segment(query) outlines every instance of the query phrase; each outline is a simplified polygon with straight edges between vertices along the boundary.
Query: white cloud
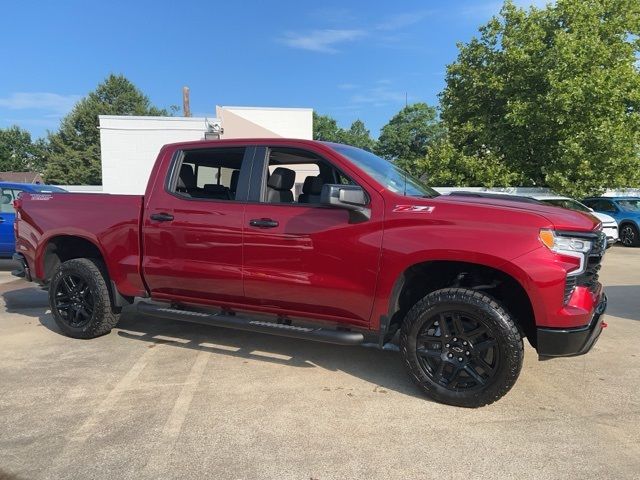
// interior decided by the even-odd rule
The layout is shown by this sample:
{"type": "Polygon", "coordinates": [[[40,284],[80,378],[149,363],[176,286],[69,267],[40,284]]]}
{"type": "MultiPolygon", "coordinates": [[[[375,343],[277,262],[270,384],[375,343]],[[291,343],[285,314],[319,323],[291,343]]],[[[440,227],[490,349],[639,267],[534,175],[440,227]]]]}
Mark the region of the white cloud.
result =
{"type": "Polygon", "coordinates": [[[4,98],[0,98],[0,106],[12,110],[44,110],[49,111],[55,114],[65,114],[70,110],[81,97],[80,95],[62,95],[54,93],[42,92],[18,92],[10,95],[4,98]]]}
{"type": "Polygon", "coordinates": [[[415,12],[408,12],[389,16],[384,21],[377,24],[375,28],[382,31],[391,31],[400,29],[418,23],[431,14],[429,11],[419,11],[415,12]]]}
{"type": "Polygon", "coordinates": [[[355,29],[324,29],[322,30],[315,30],[308,33],[288,33],[282,40],[283,43],[293,48],[325,53],[334,53],[338,52],[337,45],[347,42],[351,42],[366,36],[366,31],[355,29]]]}
{"type": "Polygon", "coordinates": [[[349,102],[353,104],[368,105],[375,107],[385,106],[391,104],[403,104],[405,101],[405,92],[401,92],[391,89],[389,83],[386,81],[378,81],[374,87],[363,89],[358,93],[350,97],[349,102]]]}

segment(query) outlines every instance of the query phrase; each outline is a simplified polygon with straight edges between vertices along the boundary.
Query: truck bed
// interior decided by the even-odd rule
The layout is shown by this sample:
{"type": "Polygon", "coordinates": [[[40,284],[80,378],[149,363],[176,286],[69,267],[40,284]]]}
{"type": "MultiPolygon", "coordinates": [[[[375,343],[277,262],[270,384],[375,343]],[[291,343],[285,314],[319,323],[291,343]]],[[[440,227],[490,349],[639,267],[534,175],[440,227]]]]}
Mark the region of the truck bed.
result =
{"type": "MultiPolygon", "coordinates": [[[[46,249],[56,248],[56,238],[63,236],[73,236],[90,241],[99,248],[106,264],[109,275],[121,294],[133,296],[144,294],[145,290],[140,271],[140,222],[144,196],[76,193],[28,193],[24,192],[16,202],[16,252],[25,256],[34,280],[45,284],[56,265],[45,265],[43,259],[46,249]]],[[[79,244],[77,248],[84,248],[79,244]]]]}

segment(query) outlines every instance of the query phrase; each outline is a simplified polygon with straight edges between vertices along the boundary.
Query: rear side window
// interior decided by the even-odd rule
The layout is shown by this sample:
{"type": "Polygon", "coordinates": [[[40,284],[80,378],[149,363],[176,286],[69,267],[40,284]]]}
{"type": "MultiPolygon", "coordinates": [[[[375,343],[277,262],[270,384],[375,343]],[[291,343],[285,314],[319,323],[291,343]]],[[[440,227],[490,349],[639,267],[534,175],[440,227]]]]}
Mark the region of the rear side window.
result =
{"type": "Polygon", "coordinates": [[[182,197],[207,200],[234,201],[236,197],[241,168],[242,168],[245,151],[244,147],[238,148],[228,148],[189,150],[182,152],[182,157],[174,167],[169,188],[170,192],[182,197]]]}

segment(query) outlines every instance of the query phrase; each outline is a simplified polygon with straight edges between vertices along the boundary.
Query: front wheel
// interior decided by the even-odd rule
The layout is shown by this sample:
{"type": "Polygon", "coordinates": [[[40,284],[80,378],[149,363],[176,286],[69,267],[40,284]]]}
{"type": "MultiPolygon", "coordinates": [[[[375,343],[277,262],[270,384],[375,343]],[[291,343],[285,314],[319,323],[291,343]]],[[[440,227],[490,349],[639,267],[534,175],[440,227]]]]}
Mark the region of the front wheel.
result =
{"type": "Polygon", "coordinates": [[[403,322],[400,338],[400,348],[405,366],[414,382],[430,397],[439,402],[461,407],[480,407],[494,402],[506,394],[516,382],[523,362],[523,343],[518,330],[508,312],[493,298],[478,291],[459,288],[448,288],[431,292],[411,308],[403,322]]]}
{"type": "Polygon", "coordinates": [[[624,224],[620,229],[620,240],[623,245],[627,247],[636,247],[640,246],[640,234],[637,227],[631,224],[624,224]]]}
{"type": "Polygon", "coordinates": [[[107,280],[108,276],[103,264],[98,260],[83,258],[76,258],[60,264],[51,280],[49,288],[49,300],[53,317],[57,325],[64,334],[70,337],[84,339],[97,337],[110,332],[116,325],[119,319],[119,310],[112,306],[107,280]]]}

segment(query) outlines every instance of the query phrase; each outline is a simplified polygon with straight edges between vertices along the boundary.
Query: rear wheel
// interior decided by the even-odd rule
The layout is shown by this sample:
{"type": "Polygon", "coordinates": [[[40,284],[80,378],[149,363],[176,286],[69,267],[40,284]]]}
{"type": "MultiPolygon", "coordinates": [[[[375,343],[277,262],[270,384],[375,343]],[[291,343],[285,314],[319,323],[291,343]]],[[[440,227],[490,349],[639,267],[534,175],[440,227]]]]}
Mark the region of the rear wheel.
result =
{"type": "Polygon", "coordinates": [[[640,235],[639,231],[637,227],[631,224],[624,224],[620,229],[620,240],[623,245],[629,247],[636,247],[640,246],[640,235]]]}
{"type": "Polygon", "coordinates": [[[75,338],[94,338],[110,332],[116,325],[119,319],[119,309],[112,306],[107,280],[108,276],[103,264],[99,260],[83,258],[69,260],[60,264],[51,280],[49,288],[49,299],[53,317],[57,325],[65,335],[75,338]]]}
{"type": "Polygon", "coordinates": [[[523,345],[519,332],[507,311],[491,297],[477,291],[458,288],[449,288],[432,292],[415,305],[408,313],[403,323],[400,337],[401,351],[405,365],[411,377],[424,393],[438,402],[462,407],[480,407],[494,402],[506,394],[518,378],[523,359],[523,345]]]}

